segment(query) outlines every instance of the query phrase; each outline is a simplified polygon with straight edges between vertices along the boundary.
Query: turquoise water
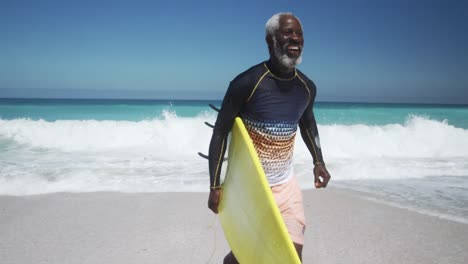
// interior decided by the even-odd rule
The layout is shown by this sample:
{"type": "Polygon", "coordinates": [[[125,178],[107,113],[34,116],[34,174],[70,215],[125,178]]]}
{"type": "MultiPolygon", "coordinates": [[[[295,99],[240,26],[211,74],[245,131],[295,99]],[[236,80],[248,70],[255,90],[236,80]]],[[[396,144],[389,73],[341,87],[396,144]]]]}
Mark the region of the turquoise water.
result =
{"type": "MultiPolygon", "coordinates": [[[[117,191],[124,192],[207,191],[208,182],[207,161],[198,157],[197,152],[207,152],[212,129],[204,125],[205,120],[214,124],[217,114],[208,107],[209,103],[219,106],[221,101],[141,100],[59,100],[29,99],[0,99],[0,195],[25,195],[59,192],[117,191]]],[[[468,223],[468,106],[440,105],[337,103],[317,103],[314,109],[320,133],[322,149],[327,166],[332,175],[332,186],[363,192],[373,199],[425,213],[468,223]]],[[[298,135],[294,155],[294,168],[303,188],[313,188],[311,156],[298,135]]]]}
{"type": "MultiPolygon", "coordinates": [[[[117,120],[138,121],[161,117],[164,111],[175,112],[181,117],[194,117],[204,112],[210,111],[207,104],[220,105],[221,101],[178,100],[94,100],[60,99],[0,99],[0,118],[7,119],[29,118],[35,120],[42,119],[47,121],[64,120],[117,120]]],[[[350,103],[322,103],[318,102],[315,106],[315,114],[318,123],[326,125],[337,124],[348,125],[359,124],[370,125],[403,124],[412,116],[419,116],[447,123],[456,127],[468,129],[468,105],[432,105],[410,104],[384,104],[350,103]]]]}
{"type": "Polygon", "coordinates": [[[194,117],[201,112],[208,110],[208,103],[219,104],[219,101],[179,101],[157,100],[91,100],[85,99],[81,100],[71,99],[0,99],[0,118],[5,119],[10,119],[27,118],[35,120],[42,119],[47,121],[64,120],[117,120],[138,121],[155,118],[159,118],[164,111],[177,111],[178,116],[187,117],[194,117]]]}
{"type": "Polygon", "coordinates": [[[316,117],[319,123],[328,124],[341,124],[348,125],[357,124],[374,125],[397,124],[404,124],[410,116],[419,116],[439,121],[446,121],[447,123],[460,128],[468,128],[468,106],[456,105],[432,105],[410,104],[374,104],[352,103],[318,103],[316,109],[316,117]]]}

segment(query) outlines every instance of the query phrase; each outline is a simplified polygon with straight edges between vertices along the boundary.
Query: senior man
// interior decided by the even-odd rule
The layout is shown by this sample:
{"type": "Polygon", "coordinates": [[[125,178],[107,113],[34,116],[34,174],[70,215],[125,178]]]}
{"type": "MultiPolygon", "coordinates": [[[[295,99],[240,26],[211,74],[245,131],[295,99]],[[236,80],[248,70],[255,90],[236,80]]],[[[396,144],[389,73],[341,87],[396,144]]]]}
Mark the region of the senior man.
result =
{"type": "MultiPolygon", "coordinates": [[[[223,101],[216,121],[211,140],[209,150],[210,193],[208,201],[208,207],[217,214],[222,190],[220,184],[220,173],[224,154],[226,150],[227,136],[232,127],[235,117],[241,117],[251,137],[276,201],[298,254],[301,260],[304,240],[305,220],[302,197],[302,193],[293,170],[292,158],[297,127],[299,126],[302,137],[313,158],[315,183],[316,188],[326,187],[330,179],[322,155],[319,136],[316,122],[313,111],[313,106],[316,94],[316,86],[308,77],[295,67],[301,62],[304,42],[302,27],[299,19],[290,13],[280,13],[271,17],[266,24],[266,37],[270,58],[266,61],[252,67],[232,80],[223,101]]],[[[224,263],[238,263],[231,251],[224,259],[224,263]]]]}

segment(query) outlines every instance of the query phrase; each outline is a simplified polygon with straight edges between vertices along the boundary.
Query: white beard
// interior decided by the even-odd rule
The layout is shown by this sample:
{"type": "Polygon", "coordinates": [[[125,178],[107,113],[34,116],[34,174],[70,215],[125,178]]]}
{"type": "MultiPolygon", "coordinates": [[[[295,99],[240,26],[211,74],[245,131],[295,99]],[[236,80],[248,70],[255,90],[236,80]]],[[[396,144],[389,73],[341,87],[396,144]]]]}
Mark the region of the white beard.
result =
{"type": "MultiPolygon", "coordinates": [[[[274,52],[275,56],[282,65],[286,67],[291,69],[295,67],[301,63],[302,61],[302,53],[301,51],[301,55],[297,58],[291,58],[286,55],[288,54],[284,54],[282,53],[286,48],[287,44],[284,45],[283,49],[280,48],[277,41],[275,37],[273,37],[274,47],[274,52]]],[[[301,45],[301,49],[302,51],[302,46],[301,45]]]]}

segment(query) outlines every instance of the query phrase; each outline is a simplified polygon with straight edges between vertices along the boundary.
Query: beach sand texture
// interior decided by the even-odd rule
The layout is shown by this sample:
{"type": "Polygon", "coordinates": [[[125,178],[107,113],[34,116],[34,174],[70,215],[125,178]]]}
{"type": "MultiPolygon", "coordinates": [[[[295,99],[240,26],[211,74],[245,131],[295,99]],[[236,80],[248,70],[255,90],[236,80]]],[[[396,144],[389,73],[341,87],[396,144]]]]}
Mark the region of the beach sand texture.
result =
{"type": "MultiPolygon", "coordinates": [[[[78,194],[60,193],[34,196],[0,196],[0,264],[81,263],[220,263],[229,249],[220,225],[206,205],[208,195],[204,193],[83,193],[78,194]]],[[[324,190],[304,190],[304,200],[308,226],[303,256],[304,263],[464,263],[468,260],[468,225],[393,207],[367,200],[357,193],[331,188],[324,190]]]]}

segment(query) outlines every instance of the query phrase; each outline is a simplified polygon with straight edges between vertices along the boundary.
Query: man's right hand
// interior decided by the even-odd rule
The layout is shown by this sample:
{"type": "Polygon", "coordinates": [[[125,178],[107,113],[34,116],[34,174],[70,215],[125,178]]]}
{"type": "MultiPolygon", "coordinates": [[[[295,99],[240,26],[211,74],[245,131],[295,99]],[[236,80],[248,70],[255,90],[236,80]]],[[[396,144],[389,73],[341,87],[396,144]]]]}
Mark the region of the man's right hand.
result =
{"type": "Polygon", "coordinates": [[[218,214],[218,208],[221,197],[222,189],[211,189],[210,192],[208,202],[208,207],[216,214],[218,214]]]}

